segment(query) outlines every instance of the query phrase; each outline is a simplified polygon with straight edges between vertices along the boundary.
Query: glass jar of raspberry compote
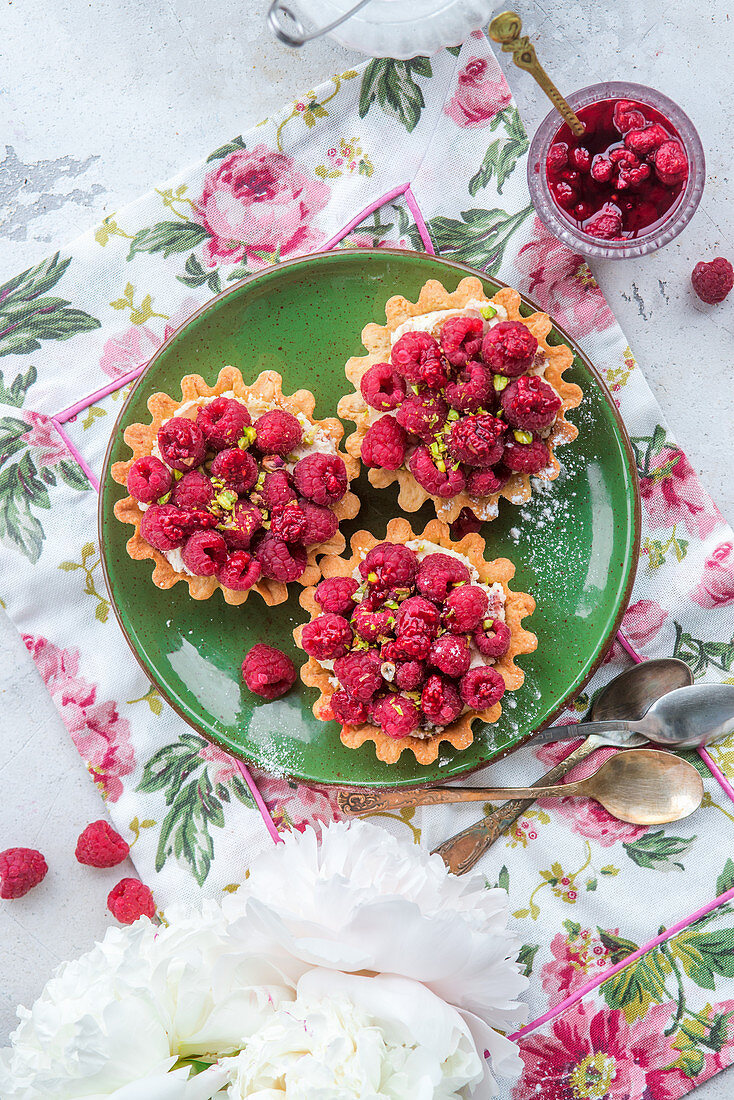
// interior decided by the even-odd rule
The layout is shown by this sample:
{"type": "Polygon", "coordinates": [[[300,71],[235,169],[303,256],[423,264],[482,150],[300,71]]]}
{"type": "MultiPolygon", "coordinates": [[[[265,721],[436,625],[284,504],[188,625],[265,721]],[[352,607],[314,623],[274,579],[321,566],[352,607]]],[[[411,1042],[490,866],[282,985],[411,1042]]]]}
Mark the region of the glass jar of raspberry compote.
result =
{"type": "Polygon", "coordinates": [[[568,96],[569,103],[586,128],[584,134],[576,138],[555,110],[544,119],[531,143],[528,164],[528,182],[535,209],[548,230],[577,252],[605,258],[636,257],[655,251],[675,238],[689,222],[700,201],[705,179],[705,157],[699,137],[690,119],[673,101],[653,89],[624,81],[595,84],[568,96]]]}

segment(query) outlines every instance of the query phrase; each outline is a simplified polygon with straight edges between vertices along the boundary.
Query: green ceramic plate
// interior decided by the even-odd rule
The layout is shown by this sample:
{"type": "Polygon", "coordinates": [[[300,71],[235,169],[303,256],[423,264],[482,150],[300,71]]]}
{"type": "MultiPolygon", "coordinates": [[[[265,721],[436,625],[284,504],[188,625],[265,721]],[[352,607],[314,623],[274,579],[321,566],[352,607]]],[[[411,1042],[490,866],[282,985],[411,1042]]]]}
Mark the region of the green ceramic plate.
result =
{"type": "MultiPolygon", "coordinates": [[[[438,278],[451,291],[471,269],[414,252],[344,250],[297,260],[267,270],[233,287],[191,318],[163,345],[139,380],[121,412],[106,458],[100,501],[100,535],[106,579],[118,620],[142,668],[185,721],[226,749],[263,768],[317,784],[412,785],[458,776],[503,755],[552,719],[581,688],[600,661],[617,628],[632,586],[639,539],[639,498],[630,444],[616,409],[597,373],[579,351],[567,377],[583,386],[584,402],[570,414],[579,427],[579,439],[559,452],[564,468],[553,488],[519,509],[501,501],[499,518],[483,528],[491,557],[507,555],[518,565],[514,586],[534,594],[539,608],[527,624],[539,637],[537,653],[519,658],[527,673],[523,689],[507,697],[502,718],[495,727],[475,727],[475,743],[464,752],[444,751],[434,766],[421,768],[407,751],[394,766],[377,761],[372,743],[352,752],[341,745],[337,724],[319,722],[311,712],[316,693],[300,685],[283,698],[266,705],[241,686],[240,667],[245,652],[258,640],[274,644],[302,663],[290,631],[303,617],[296,585],[287,603],[269,609],[256,594],[240,607],[226,607],[218,592],[208,601],[193,602],[184,583],[162,592],[151,583],[152,562],[130,560],[124,546],[131,530],[113,517],[113,505],[125,491],[110,478],[110,463],[130,456],[121,434],[129,423],[149,420],[146,399],[159,389],[178,396],[181,376],[194,371],[213,382],[223,364],[237,365],[248,382],[267,367],[283,373],[288,393],[302,386],[315,392],[317,417],[332,415],[346,387],[343,366],[349,356],[363,352],[359,334],[366,322],[384,320],[384,302],[396,292],[413,299],[428,278],[438,278]]],[[[344,534],[365,526],[383,538],[388,519],[398,514],[395,488],[375,491],[363,475],[356,486],[363,506],[344,534]]],[[[419,532],[434,512],[428,505],[410,518],[419,532]]],[[[489,296],[502,284],[483,278],[489,296]]],[[[572,342],[556,329],[549,340],[572,342]]]]}

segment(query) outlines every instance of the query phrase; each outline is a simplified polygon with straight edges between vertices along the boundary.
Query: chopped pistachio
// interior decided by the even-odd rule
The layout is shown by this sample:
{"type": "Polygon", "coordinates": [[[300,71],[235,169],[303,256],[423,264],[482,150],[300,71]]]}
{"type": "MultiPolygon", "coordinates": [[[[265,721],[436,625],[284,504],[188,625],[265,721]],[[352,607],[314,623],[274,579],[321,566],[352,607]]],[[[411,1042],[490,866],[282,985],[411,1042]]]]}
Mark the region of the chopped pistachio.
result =
{"type": "Polygon", "coordinates": [[[156,500],[158,505],[162,505],[166,504],[170,500],[171,494],[171,490],[156,500]]]}
{"type": "Polygon", "coordinates": [[[442,473],[446,473],[446,464],[442,459],[438,459],[435,464],[437,469],[442,473]]]}
{"type": "Polygon", "coordinates": [[[458,411],[454,409],[450,409],[447,415],[448,421],[455,421],[459,419],[459,415],[458,411]]]}
{"type": "Polygon", "coordinates": [[[224,489],[217,494],[215,498],[216,502],[223,508],[227,510],[233,509],[238,499],[237,493],[232,490],[224,489]]]}
{"type": "Polygon", "coordinates": [[[254,426],[251,425],[244,428],[242,435],[238,443],[238,447],[241,449],[246,449],[250,447],[255,440],[256,436],[256,430],[254,426]]]}
{"type": "Polygon", "coordinates": [[[258,477],[255,487],[256,492],[263,489],[266,475],[265,471],[261,471],[258,477]]]}
{"type": "Polygon", "coordinates": [[[395,707],[396,712],[402,717],[404,714],[403,708],[398,703],[395,707]]]}
{"type": "Polygon", "coordinates": [[[482,316],[485,320],[489,320],[495,317],[497,313],[497,309],[490,304],[488,304],[480,308],[480,312],[482,316]]]}
{"type": "Polygon", "coordinates": [[[225,484],[224,481],[217,477],[211,477],[212,484],[216,489],[221,490],[225,488],[225,484]]]}
{"type": "Polygon", "coordinates": [[[384,606],[390,609],[397,609],[399,605],[397,601],[393,600],[386,601],[384,606]]]}
{"type": "Polygon", "coordinates": [[[501,392],[508,385],[510,381],[508,377],[500,374],[496,374],[493,379],[493,387],[496,392],[501,392]]]}
{"type": "Polygon", "coordinates": [[[183,477],[183,471],[177,470],[173,470],[173,474],[174,480],[178,481],[179,480],[183,477]]]}
{"type": "Polygon", "coordinates": [[[491,630],[494,626],[494,620],[491,618],[489,618],[484,620],[482,625],[485,631],[491,630]]]}
{"type": "Polygon", "coordinates": [[[418,395],[420,391],[418,386],[412,383],[410,387],[414,394],[418,395]]]}
{"type": "Polygon", "coordinates": [[[269,530],[271,529],[271,522],[268,518],[268,520],[263,520],[262,525],[264,529],[269,530]]]}
{"type": "Polygon", "coordinates": [[[514,430],[513,435],[516,441],[523,444],[530,444],[533,440],[533,436],[531,432],[523,430],[514,430]]]}
{"type": "Polygon", "coordinates": [[[375,583],[378,579],[378,575],[374,572],[370,572],[367,576],[367,580],[371,583],[375,583]]]}

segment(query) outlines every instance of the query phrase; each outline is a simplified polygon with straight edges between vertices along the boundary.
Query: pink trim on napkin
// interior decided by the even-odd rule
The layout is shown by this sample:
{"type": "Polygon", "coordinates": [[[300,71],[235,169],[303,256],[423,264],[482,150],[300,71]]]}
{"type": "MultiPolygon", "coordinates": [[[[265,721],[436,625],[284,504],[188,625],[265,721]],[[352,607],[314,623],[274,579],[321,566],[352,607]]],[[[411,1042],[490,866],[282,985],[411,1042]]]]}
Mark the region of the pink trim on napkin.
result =
{"type": "Polygon", "coordinates": [[[236,757],[233,758],[247,785],[260,812],[267,829],[275,843],[281,843],[282,839],[279,834],[271,815],[254,780],[245,765],[236,757]]]}

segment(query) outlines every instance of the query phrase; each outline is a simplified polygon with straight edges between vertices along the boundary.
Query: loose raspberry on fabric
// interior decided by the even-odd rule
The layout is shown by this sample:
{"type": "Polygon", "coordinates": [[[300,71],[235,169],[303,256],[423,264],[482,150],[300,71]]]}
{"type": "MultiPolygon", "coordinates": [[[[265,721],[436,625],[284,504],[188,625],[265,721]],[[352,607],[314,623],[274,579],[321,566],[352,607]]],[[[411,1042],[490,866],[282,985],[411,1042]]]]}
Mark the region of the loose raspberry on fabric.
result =
{"type": "Polygon", "coordinates": [[[512,377],[520,375],[531,365],[538,347],[538,341],[523,323],[516,321],[505,321],[491,327],[484,337],[482,344],[482,356],[485,362],[493,372],[512,377]]]}
{"type": "Polygon", "coordinates": [[[385,733],[392,738],[401,739],[412,734],[418,729],[420,722],[420,713],[414,701],[406,695],[398,693],[385,696],[372,710],[372,717],[380,726],[385,733]]]}
{"type": "Polygon", "coordinates": [[[259,475],[257,463],[253,457],[248,451],[237,448],[231,448],[220,451],[213,460],[211,468],[211,475],[223,481],[226,488],[240,494],[248,492],[255,484],[259,475]]]}
{"type": "Polygon", "coordinates": [[[453,424],[449,438],[449,447],[455,459],[473,467],[489,467],[498,462],[502,456],[506,428],[502,421],[489,414],[479,414],[464,417],[453,424]]]}
{"type": "Polygon", "coordinates": [[[289,503],[295,503],[297,498],[295,491],[285,470],[275,470],[266,473],[259,495],[264,507],[271,512],[283,507],[289,503]]]}
{"type": "Polygon", "coordinates": [[[309,501],[302,500],[298,503],[305,518],[305,526],[302,541],[305,546],[309,546],[326,543],[336,534],[339,524],[338,518],[334,512],[326,506],[316,505],[309,501]]]}
{"type": "Polygon", "coordinates": [[[389,609],[376,610],[371,607],[371,601],[363,601],[355,610],[351,620],[353,628],[360,638],[372,642],[391,633],[394,623],[394,612],[389,609]]]}
{"type": "Polygon", "coordinates": [[[613,123],[620,133],[625,134],[632,129],[639,129],[646,124],[646,119],[635,103],[629,100],[619,100],[615,105],[613,115],[613,123]]]}
{"type": "Polygon", "coordinates": [[[283,539],[286,543],[306,545],[305,533],[307,526],[307,518],[301,507],[297,504],[288,504],[283,508],[273,512],[271,516],[271,534],[283,539]]]}
{"type": "Polygon", "coordinates": [[[463,709],[463,704],[456,686],[449,680],[438,674],[431,674],[425,682],[421,696],[421,704],[425,717],[434,724],[442,727],[449,725],[459,716],[463,709]]]}
{"type": "Polygon", "coordinates": [[[503,463],[511,470],[531,474],[536,474],[548,467],[550,463],[550,453],[545,443],[540,439],[535,439],[529,444],[520,443],[509,437],[504,450],[502,458],[503,463]]]}
{"type": "Polygon", "coordinates": [[[353,597],[359,586],[354,577],[331,577],[321,581],[315,588],[314,598],[324,611],[349,617],[357,606],[353,597]]]}
{"type": "Polygon", "coordinates": [[[346,692],[357,701],[368,702],[382,686],[381,665],[380,656],[373,650],[364,653],[360,652],[354,652],[337,659],[334,665],[334,673],[346,692]]]}
{"type": "Polygon", "coordinates": [[[418,446],[410,457],[408,464],[409,468],[415,479],[429,494],[443,498],[451,498],[464,491],[466,483],[466,476],[459,466],[453,465],[443,459],[436,460],[445,468],[441,469],[435,462],[430,452],[426,446],[418,446]]]}
{"type": "Polygon", "coordinates": [[[453,539],[458,541],[465,537],[468,533],[476,533],[480,531],[482,526],[482,520],[478,518],[471,508],[465,507],[461,509],[457,518],[449,526],[450,532],[453,539]]]}
{"type": "Polygon", "coordinates": [[[680,183],[687,178],[688,170],[688,161],[683,147],[679,141],[669,140],[659,146],[654,155],[654,165],[656,173],[661,182],[670,186],[680,183]]]}
{"type": "Polygon", "coordinates": [[[247,501],[242,501],[235,504],[233,511],[224,521],[226,525],[220,529],[229,550],[249,550],[253,536],[262,528],[263,516],[259,508],[255,505],[247,501]]]}
{"type": "Polygon", "coordinates": [[[628,131],[625,135],[625,146],[639,157],[646,156],[657,148],[669,138],[664,128],[655,122],[642,128],[628,131]]]}
{"type": "Polygon", "coordinates": [[[324,613],[303,626],[301,642],[302,647],[307,654],[319,661],[335,659],[344,656],[348,651],[353,639],[353,634],[351,625],[344,617],[330,613],[324,613]]]}
{"type": "Polygon", "coordinates": [[[242,676],[245,684],[250,691],[268,700],[272,700],[286,694],[296,681],[296,670],[292,660],[283,652],[267,644],[258,643],[249,650],[242,663],[242,676]]]}
{"type": "Polygon", "coordinates": [[[277,454],[285,456],[295,449],[301,442],[303,433],[301,425],[296,416],[290,412],[280,409],[272,409],[259,416],[254,425],[256,434],[255,446],[263,454],[277,454]]]}
{"type": "Polygon", "coordinates": [[[367,370],[360,381],[360,389],[365,402],[371,407],[380,411],[388,411],[397,407],[405,397],[406,391],[405,379],[388,363],[383,362],[374,365],[367,370]]]}
{"type": "Polygon", "coordinates": [[[248,550],[240,549],[229,554],[223,564],[218,567],[216,575],[221,585],[232,591],[248,591],[261,577],[261,566],[254,554],[248,550]]]}
{"type": "Polygon", "coordinates": [[[411,586],[418,570],[418,558],[412,549],[401,544],[382,542],[371,549],[359,565],[359,571],[362,578],[369,581],[372,574],[375,580],[370,583],[378,582],[383,589],[390,589],[411,586]]]}
{"type": "Polygon", "coordinates": [[[129,853],[129,845],[117,831],[105,820],[98,820],[88,825],[78,837],[75,852],[76,859],[81,864],[98,868],[105,868],[115,866],[124,861],[129,853]]]}
{"type": "Polygon", "coordinates": [[[692,272],[691,281],[695,292],[702,301],[708,304],[715,304],[725,300],[734,285],[734,270],[730,262],[722,257],[717,257],[709,262],[698,262],[692,272]]]}
{"type": "Polygon", "coordinates": [[[465,563],[450,554],[434,553],[425,557],[421,563],[416,582],[417,587],[421,594],[428,599],[440,602],[444,601],[453,586],[467,583],[470,579],[469,570],[465,563]]]}
{"type": "Polygon", "coordinates": [[[200,465],[204,460],[206,453],[206,444],[202,431],[193,420],[175,416],[161,426],[157,434],[158,447],[163,460],[173,469],[185,472],[200,465]]]}
{"type": "Polygon", "coordinates": [[[213,576],[226,560],[228,551],[226,543],[222,535],[215,531],[195,531],[184,544],[181,551],[182,560],[191,573],[201,577],[213,576]]]}
{"type": "Polygon", "coordinates": [[[453,633],[461,634],[471,632],[479,626],[485,616],[488,606],[488,598],[486,592],[477,585],[465,584],[450,591],[446,597],[442,617],[443,625],[453,633]]]}
{"type": "Polygon", "coordinates": [[[213,401],[199,408],[196,421],[209,447],[214,450],[219,450],[237,445],[246,427],[250,426],[251,419],[245,404],[230,398],[218,397],[213,401]]]}
{"type": "Polygon", "coordinates": [[[430,389],[439,389],[447,382],[448,374],[438,343],[429,333],[420,331],[408,331],[401,336],[392,347],[391,362],[396,371],[412,385],[424,384],[430,389]]]}
{"type": "Polygon", "coordinates": [[[297,462],[292,473],[296,488],[301,495],[319,505],[333,504],[341,500],[346,492],[348,482],[346,468],[341,456],[319,453],[308,455],[297,462]]]}
{"type": "Polygon", "coordinates": [[[206,510],[213,501],[215,494],[215,489],[209,477],[197,470],[193,470],[183,475],[174,485],[171,497],[171,502],[174,506],[186,510],[206,510]]]}
{"type": "Polygon", "coordinates": [[[456,411],[471,413],[477,412],[481,408],[492,411],[495,404],[495,393],[493,385],[493,376],[490,370],[482,363],[475,361],[469,361],[455,378],[446,385],[445,392],[446,401],[456,411]]]}
{"type": "Polygon", "coordinates": [[[562,403],[560,397],[552,387],[539,377],[526,375],[514,380],[508,384],[501,394],[501,405],[507,421],[511,426],[531,431],[537,431],[549,427],[554,421],[562,403]]]}
{"type": "Polygon", "coordinates": [[[403,465],[408,444],[408,438],[404,429],[396,419],[390,416],[383,416],[368,427],[361,446],[361,459],[368,467],[395,470],[403,465]]]}
{"type": "Polygon", "coordinates": [[[511,476],[511,471],[499,463],[492,468],[474,469],[470,472],[467,481],[467,490],[470,496],[475,497],[491,496],[500,492],[511,476]]]}
{"type": "Polygon", "coordinates": [[[485,620],[486,626],[482,625],[473,633],[474,641],[480,653],[484,656],[497,659],[505,654],[509,648],[511,637],[511,633],[506,623],[498,618],[490,621],[485,620]]]}
{"type": "Polygon", "coordinates": [[[426,442],[432,441],[434,437],[443,427],[446,422],[449,407],[440,395],[427,392],[420,394],[412,394],[408,396],[398,409],[395,419],[410,435],[417,437],[426,442]]]}
{"type": "Polygon", "coordinates": [[[365,703],[351,696],[345,690],[338,690],[332,694],[329,702],[335,720],[343,725],[356,726],[364,724],[368,717],[368,709],[365,703]]]}
{"type": "Polygon", "coordinates": [[[116,885],[108,895],[107,904],[108,909],[119,922],[126,925],[131,925],[140,917],[145,916],[152,919],[155,914],[155,906],[150,888],[139,880],[134,878],[124,878],[116,885]]]}
{"type": "Polygon", "coordinates": [[[470,669],[462,678],[459,685],[460,696],[465,705],[473,710],[482,711],[495,705],[503,697],[505,690],[505,683],[501,675],[493,668],[489,666],[481,666],[470,669]]]}
{"type": "Polygon", "coordinates": [[[299,578],[305,570],[307,565],[307,556],[306,551],[302,546],[289,545],[283,540],[272,534],[267,534],[257,546],[256,553],[264,577],[274,579],[285,583],[289,583],[299,578]]]}
{"type": "Polygon", "coordinates": [[[127,476],[127,488],[130,495],[140,502],[152,504],[168,493],[171,489],[173,481],[170,469],[157,457],[150,455],[139,458],[131,466],[127,476]]]}
{"type": "Polygon", "coordinates": [[[0,852],[0,899],[16,899],[22,897],[42,881],[48,871],[48,867],[44,856],[37,850],[21,847],[14,847],[0,852]]]}
{"type": "Polygon", "coordinates": [[[396,632],[398,636],[417,630],[426,633],[432,638],[436,636],[440,623],[440,612],[433,602],[421,596],[412,596],[402,602],[396,613],[396,632]]]}
{"type": "Polygon", "coordinates": [[[434,640],[429,657],[430,663],[449,677],[458,678],[468,670],[471,662],[471,653],[465,637],[450,633],[442,635],[434,640]]]}
{"type": "Polygon", "coordinates": [[[450,364],[455,367],[462,367],[466,365],[468,360],[474,359],[480,352],[483,334],[483,322],[481,317],[462,315],[448,318],[440,330],[440,340],[443,351],[450,364]]]}
{"type": "Polygon", "coordinates": [[[421,686],[425,679],[427,674],[427,668],[424,662],[419,660],[396,661],[395,667],[394,682],[397,687],[404,691],[410,691],[415,690],[421,686]]]}

